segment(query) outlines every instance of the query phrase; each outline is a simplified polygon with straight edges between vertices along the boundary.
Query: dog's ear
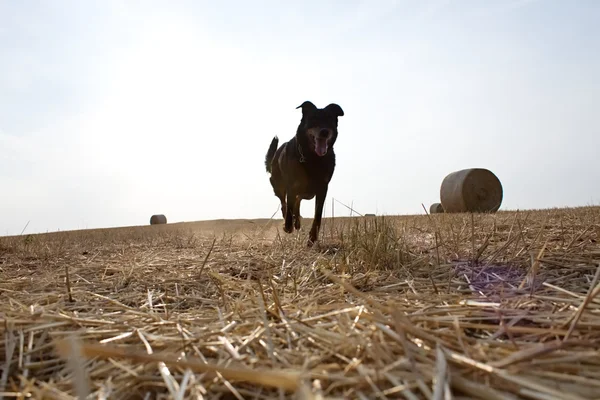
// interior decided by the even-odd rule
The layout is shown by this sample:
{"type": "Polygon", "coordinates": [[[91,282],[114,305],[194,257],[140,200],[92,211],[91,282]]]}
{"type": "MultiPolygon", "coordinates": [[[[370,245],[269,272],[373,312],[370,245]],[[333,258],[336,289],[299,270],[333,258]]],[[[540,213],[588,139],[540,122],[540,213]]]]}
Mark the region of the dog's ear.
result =
{"type": "Polygon", "coordinates": [[[317,108],[313,103],[309,101],[305,101],[299,106],[295,109],[302,108],[302,111],[303,115],[304,115],[315,112],[317,109],[317,108]]]}
{"type": "Polygon", "coordinates": [[[340,106],[337,104],[333,103],[324,108],[327,110],[331,113],[339,117],[340,116],[344,116],[344,112],[340,106]]]}

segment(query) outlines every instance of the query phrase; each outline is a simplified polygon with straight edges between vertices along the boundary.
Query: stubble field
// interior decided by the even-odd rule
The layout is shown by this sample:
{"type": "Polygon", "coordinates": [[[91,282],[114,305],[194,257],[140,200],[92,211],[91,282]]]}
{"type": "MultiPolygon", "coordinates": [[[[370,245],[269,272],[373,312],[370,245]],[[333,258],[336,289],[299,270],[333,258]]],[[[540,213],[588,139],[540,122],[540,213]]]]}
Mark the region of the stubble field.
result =
{"type": "Polygon", "coordinates": [[[310,219],[303,220],[303,232],[289,235],[282,233],[281,220],[215,221],[31,235],[0,238],[0,320],[2,324],[0,393],[6,398],[65,399],[215,399],[320,398],[493,399],[599,399],[600,391],[600,207],[478,214],[441,214],[417,216],[336,218],[324,220],[319,248],[305,248],[310,219]]]}

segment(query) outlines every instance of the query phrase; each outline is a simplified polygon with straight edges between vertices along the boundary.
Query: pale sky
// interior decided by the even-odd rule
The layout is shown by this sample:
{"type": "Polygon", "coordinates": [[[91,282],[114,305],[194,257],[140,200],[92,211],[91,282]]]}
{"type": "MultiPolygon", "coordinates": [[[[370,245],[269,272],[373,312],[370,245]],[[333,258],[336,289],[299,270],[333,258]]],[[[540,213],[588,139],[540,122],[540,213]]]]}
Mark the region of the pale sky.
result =
{"type": "MultiPolygon", "coordinates": [[[[593,112],[600,110],[600,1],[509,0],[401,1],[128,1],[18,1],[0,0],[0,235],[19,234],[29,220],[26,233],[147,224],[152,213],[164,213],[170,222],[225,218],[268,218],[279,208],[264,167],[264,156],[274,135],[287,142],[294,135],[302,114],[295,108],[307,99],[322,107],[335,102],[343,108],[336,148],[337,166],[327,197],[326,216],[331,215],[331,198],[353,205],[360,213],[423,214],[422,206],[438,201],[441,181],[450,171],[481,166],[492,170],[504,184],[503,210],[600,204],[600,117],[593,112]]],[[[315,200],[302,202],[302,216],[311,218],[315,200]]],[[[336,215],[349,214],[342,206],[335,206],[336,215]]]]}

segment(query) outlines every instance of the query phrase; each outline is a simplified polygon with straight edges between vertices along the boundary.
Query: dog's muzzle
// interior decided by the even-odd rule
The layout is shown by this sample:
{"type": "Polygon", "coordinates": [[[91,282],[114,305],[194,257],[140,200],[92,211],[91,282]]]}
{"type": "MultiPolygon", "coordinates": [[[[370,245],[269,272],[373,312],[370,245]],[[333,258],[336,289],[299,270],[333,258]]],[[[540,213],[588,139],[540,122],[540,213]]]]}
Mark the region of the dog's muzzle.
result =
{"type": "Polygon", "coordinates": [[[313,136],[315,152],[318,156],[324,156],[327,154],[328,146],[328,141],[331,135],[331,131],[327,129],[321,129],[318,134],[313,136]]]}

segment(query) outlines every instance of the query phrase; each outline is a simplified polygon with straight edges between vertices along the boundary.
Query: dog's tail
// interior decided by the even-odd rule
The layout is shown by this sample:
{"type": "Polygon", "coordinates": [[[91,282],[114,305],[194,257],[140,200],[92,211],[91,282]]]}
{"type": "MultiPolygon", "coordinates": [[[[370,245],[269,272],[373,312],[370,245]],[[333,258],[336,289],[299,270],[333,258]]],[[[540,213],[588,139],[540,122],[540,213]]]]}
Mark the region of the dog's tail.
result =
{"type": "Polygon", "coordinates": [[[266,154],[265,161],[266,171],[271,174],[272,166],[272,162],[278,147],[278,138],[279,137],[275,136],[272,141],[266,154]]]}

